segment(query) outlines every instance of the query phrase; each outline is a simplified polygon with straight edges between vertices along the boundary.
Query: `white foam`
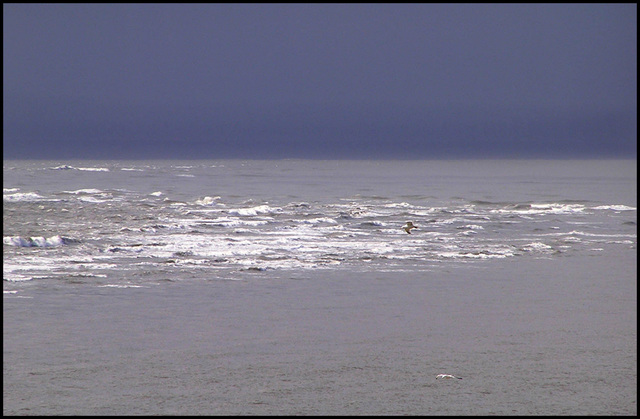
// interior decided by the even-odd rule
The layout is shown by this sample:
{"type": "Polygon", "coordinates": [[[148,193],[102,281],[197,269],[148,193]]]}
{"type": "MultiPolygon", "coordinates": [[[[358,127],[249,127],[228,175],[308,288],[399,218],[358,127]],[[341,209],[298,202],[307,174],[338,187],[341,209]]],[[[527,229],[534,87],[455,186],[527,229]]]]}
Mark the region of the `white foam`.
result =
{"type": "Polygon", "coordinates": [[[578,236],[600,238],[616,238],[623,237],[634,238],[638,237],[634,234],[613,234],[593,233],[577,230],[571,230],[573,231],[562,233],[563,232],[556,233],[552,233],[540,234],[547,236],[566,236],[564,235],[573,236],[578,236]]]}
{"type": "MultiPolygon", "coordinates": [[[[594,238],[589,226],[599,223],[595,232],[604,232],[600,225],[606,223],[606,215],[595,211],[630,211],[636,208],[621,205],[584,206],[579,204],[552,203],[511,205],[500,203],[464,205],[462,198],[444,207],[412,204],[398,200],[341,199],[337,197],[329,203],[317,201],[301,202],[302,197],[295,197],[295,202],[282,202],[279,197],[270,197],[268,201],[257,198],[250,199],[235,195],[231,200],[212,195],[160,202],[166,191],[115,193],[112,184],[105,192],[96,188],[69,190],[65,201],[69,209],[78,202],[99,203],[113,195],[120,199],[156,204],[139,206],[133,201],[131,217],[117,222],[114,234],[109,236],[106,245],[93,229],[87,233],[95,234],[82,246],[43,251],[4,248],[13,260],[20,260],[21,269],[8,272],[14,281],[33,279],[35,274],[53,276],[71,272],[74,276],[100,269],[137,269],[137,265],[192,267],[196,269],[275,269],[329,267],[341,265],[363,266],[368,263],[370,269],[403,269],[407,266],[424,266],[449,262],[476,263],[476,259],[501,259],[517,255],[523,257],[544,257],[567,248],[587,249],[582,244],[627,239],[632,246],[636,236],[627,237],[608,230],[611,236],[599,235],[594,238]],[[97,246],[106,260],[79,260],[77,253],[93,252],[97,246]],[[399,226],[410,218],[421,228],[409,237],[399,226]],[[38,259],[24,260],[26,255],[55,259],[56,265],[43,266],[38,259]],[[160,211],[147,218],[137,217],[135,211],[160,211]],[[563,232],[574,228],[586,231],[563,232]],[[57,253],[65,253],[66,259],[61,259],[57,253]]],[[[65,240],[59,236],[49,237],[4,237],[5,246],[26,247],[53,247],[63,245],[65,240]]],[[[6,188],[3,192],[17,200],[45,200],[37,192],[19,195],[20,188],[6,188]]],[[[67,215],[63,222],[70,225],[76,222],[67,215]]],[[[53,207],[51,214],[68,210],[53,207]]],[[[25,205],[29,211],[36,210],[37,205],[25,205]]],[[[215,189],[199,193],[216,193],[215,189]]],[[[117,288],[123,284],[106,284],[117,288]]]]}
{"type": "Polygon", "coordinates": [[[94,197],[80,197],[79,200],[83,202],[92,203],[102,203],[106,202],[105,200],[101,200],[94,197]]]}
{"type": "Polygon", "coordinates": [[[101,172],[107,172],[111,171],[107,168],[101,167],[76,167],[69,165],[62,165],[58,166],[49,168],[52,170],[77,170],[82,171],[101,172]]]}
{"type": "Polygon", "coordinates": [[[54,270],[64,261],[57,258],[51,259],[32,254],[13,257],[10,262],[3,261],[3,280],[11,282],[20,282],[27,281],[45,277],[43,276],[37,276],[43,273],[54,274],[54,270]]]}
{"type": "Polygon", "coordinates": [[[514,249],[508,246],[507,247],[499,246],[490,246],[480,249],[470,249],[462,247],[456,244],[447,246],[444,247],[449,250],[434,252],[439,257],[451,259],[502,259],[516,255],[514,249]]]}
{"type": "Polygon", "coordinates": [[[217,202],[220,198],[220,196],[210,197],[212,196],[206,196],[194,202],[196,203],[196,204],[205,206],[210,205],[212,205],[217,202]]]}
{"type": "Polygon", "coordinates": [[[28,192],[24,193],[3,194],[3,202],[34,202],[38,201],[47,200],[44,197],[34,192],[28,192]]]}
{"type": "Polygon", "coordinates": [[[313,225],[323,223],[333,224],[337,224],[337,222],[335,219],[327,217],[317,217],[319,218],[305,219],[293,221],[291,222],[306,224],[311,224],[313,225]]]}
{"type": "Polygon", "coordinates": [[[603,205],[602,206],[594,207],[593,209],[600,210],[604,210],[623,211],[634,211],[637,209],[634,207],[632,207],[624,205],[603,205]]]}
{"type": "Polygon", "coordinates": [[[274,208],[267,205],[261,205],[249,208],[245,208],[229,209],[228,213],[243,216],[253,216],[261,214],[270,214],[280,212],[282,208],[274,208]]]}
{"type": "Polygon", "coordinates": [[[252,226],[256,226],[268,224],[268,220],[244,220],[237,217],[220,217],[215,219],[209,220],[201,220],[194,224],[209,224],[214,226],[227,227],[252,226]]]}
{"type": "Polygon", "coordinates": [[[92,188],[89,188],[85,189],[80,189],[73,191],[63,191],[64,193],[75,194],[100,194],[105,193],[101,190],[92,188]]]}
{"type": "Polygon", "coordinates": [[[3,270],[3,280],[9,282],[18,282],[29,281],[33,279],[32,276],[28,275],[20,274],[11,272],[7,272],[3,270]]]}
{"type": "Polygon", "coordinates": [[[586,209],[584,205],[580,204],[571,204],[549,203],[538,204],[534,203],[529,205],[528,204],[492,210],[490,211],[491,213],[506,214],[531,215],[558,214],[568,214],[581,213],[586,209]]]}
{"type": "Polygon", "coordinates": [[[405,202],[401,202],[399,203],[391,203],[383,205],[384,207],[391,208],[403,208],[401,209],[411,208],[414,206],[410,204],[405,202]]]}
{"type": "Polygon", "coordinates": [[[481,225],[467,224],[469,225],[461,226],[457,227],[457,229],[461,229],[478,230],[484,230],[484,227],[480,226],[481,225]]]}
{"type": "Polygon", "coordinates": [[[544,243],[540,242],[533,242],[523,246],[522,249],[524,251],[550,252],[554,250],[552,247],[544,243]]]}
{"type": "Polygon", "coordinates": [[[49,238],[39,237],[32,237],[10,236],[3,237],[3,244],[12,246],[23,247],[53,247],[60,246],[64,244],[64,240],[61,236],[57,235],[49,238]]]}
{"type": "Polygon", "coordinates": [[[452,258],[457,259],[455,258],[472,259],[491,259],[495,258],[500,259],[506,258],[513,255],[509,254],[495,254],[479,252],[443,252],[437,254],[440,256],[446,258],[452,258]]]}

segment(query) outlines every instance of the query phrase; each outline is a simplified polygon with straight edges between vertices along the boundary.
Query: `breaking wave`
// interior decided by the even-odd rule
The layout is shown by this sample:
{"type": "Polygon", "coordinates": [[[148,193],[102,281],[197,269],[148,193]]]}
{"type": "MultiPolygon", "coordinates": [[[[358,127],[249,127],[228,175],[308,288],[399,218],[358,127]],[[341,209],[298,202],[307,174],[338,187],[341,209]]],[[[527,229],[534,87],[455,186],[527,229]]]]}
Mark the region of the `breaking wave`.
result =
{"type": "Polygon", "coordinates": [[[41,236],[37,237],[7,236],[3,237],[3,244],[5,245],[21,247],[56,247],[65,245],[78,243],[78,241],[76,240],[57,235],[47,238],[41,236]]]}

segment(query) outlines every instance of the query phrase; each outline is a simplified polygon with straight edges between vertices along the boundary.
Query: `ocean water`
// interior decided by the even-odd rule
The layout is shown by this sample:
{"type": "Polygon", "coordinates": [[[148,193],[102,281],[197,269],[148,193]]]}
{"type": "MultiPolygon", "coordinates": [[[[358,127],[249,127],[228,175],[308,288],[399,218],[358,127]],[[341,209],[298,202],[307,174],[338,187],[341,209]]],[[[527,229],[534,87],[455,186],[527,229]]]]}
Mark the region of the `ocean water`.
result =
{"type": "Polygon", "coordinates": [[[410,414],[637,414],[637,160],[551,161],[544,160],[406,161],[221,160],[217,161],[3,161],[3,414],[410,414]],[[463,380],[435,380],[439,373],[455,374],[463,380]],[[401,227],[409,220],[419,227],[408,235],[401,227]]]}

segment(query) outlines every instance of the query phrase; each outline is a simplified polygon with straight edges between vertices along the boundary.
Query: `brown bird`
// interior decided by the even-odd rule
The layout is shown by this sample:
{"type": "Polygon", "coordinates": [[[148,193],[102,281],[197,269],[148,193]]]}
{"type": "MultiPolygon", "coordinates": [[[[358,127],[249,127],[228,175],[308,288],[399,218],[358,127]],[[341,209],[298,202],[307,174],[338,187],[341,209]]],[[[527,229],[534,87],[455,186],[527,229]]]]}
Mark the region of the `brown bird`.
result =
{"type": "Polygon", "coordinates": [[[411,229],[417,229],[418,227],[414,225],[411,221],[407,221],[407,223],[402,228],[409,234],[411,234],[411,229]]]}

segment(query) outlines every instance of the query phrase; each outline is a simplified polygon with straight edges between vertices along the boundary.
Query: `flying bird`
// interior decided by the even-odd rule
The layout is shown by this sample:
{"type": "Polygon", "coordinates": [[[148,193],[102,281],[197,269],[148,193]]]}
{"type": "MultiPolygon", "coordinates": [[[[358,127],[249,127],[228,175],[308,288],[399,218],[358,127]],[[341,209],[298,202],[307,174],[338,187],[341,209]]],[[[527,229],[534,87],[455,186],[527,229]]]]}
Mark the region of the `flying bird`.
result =
{"type": "Polygon", "coordinates": [[[448,379],[453,379],[453,378],[457,379],[461,379],[463,378],[459,377],[449,374],[438,374],[436,377],[436,379],[441,379],[439,378],[448,379]]]}
{"type": "Polygon", "coordinates": [[[409,234],[411,234],[411,229],[417,228],[411,221],[407,221],[407,222],[402,228],[409,234]]]}

